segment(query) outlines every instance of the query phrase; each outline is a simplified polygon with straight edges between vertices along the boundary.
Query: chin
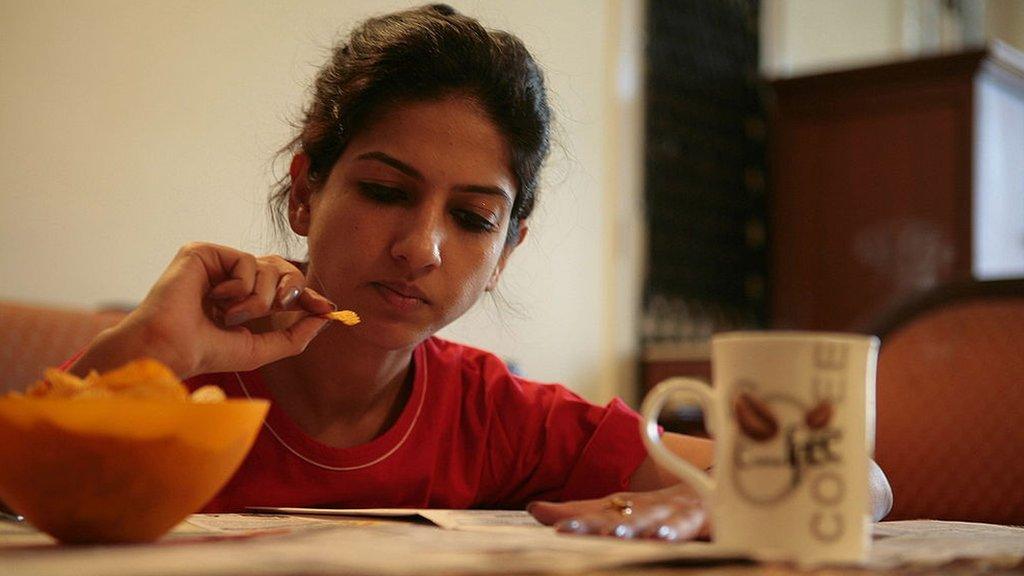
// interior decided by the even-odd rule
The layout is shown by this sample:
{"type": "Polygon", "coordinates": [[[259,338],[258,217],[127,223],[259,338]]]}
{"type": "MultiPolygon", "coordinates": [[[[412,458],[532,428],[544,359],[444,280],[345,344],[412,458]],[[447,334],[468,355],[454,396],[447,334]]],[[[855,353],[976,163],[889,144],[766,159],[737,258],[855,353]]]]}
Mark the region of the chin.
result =
{"type": "Polygon", "coordinates": [[[385,350],[401,350],[413,348],[431,336],[436,331],[402,324],[382,323],[370,321],[361,323],[363,329],[360,335],[362,340],[377,348],[385,350]]]}

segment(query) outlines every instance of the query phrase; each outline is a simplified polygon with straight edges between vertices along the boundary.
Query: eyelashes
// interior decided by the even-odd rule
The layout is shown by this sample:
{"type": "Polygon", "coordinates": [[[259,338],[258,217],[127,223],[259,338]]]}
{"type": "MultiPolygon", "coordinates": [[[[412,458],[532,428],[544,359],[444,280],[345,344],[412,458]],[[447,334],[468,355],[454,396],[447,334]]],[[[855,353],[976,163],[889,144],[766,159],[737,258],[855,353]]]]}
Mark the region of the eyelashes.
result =
{"type": "MultiPolygon", "coordinates": [[[[388,205],[401,205],[411,203],[414,199],[412,195],[400,188],[373,182],[359,182],[358,187],[363,196],[376,203],[388,205]]],[[[499,224],[487,217],[469,208],[457,208],[450,209],[450,214],[458,225],[468,231],[476,233],[496,232],[499,228],[499,224]]]]}
{"type": "Polygon", "coordinates": [[[380,203],[391,204],[397,204],[407,199],[407,194],[402,190],[398,188],[371,182],[359,182],[358,185],[360,190],[363,195],[372,200],[380,203]]]}

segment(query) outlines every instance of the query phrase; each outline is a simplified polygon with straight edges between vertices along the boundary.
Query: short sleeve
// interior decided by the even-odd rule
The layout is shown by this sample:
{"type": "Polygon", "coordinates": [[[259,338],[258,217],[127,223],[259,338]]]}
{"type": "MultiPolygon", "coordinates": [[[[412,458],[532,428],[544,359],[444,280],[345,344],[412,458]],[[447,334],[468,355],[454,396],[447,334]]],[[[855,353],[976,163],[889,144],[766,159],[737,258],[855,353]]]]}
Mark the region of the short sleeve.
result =
{"type": "Polygon", "coordinates": [[[575,500],[601,497],[613,492],[627,490],[633,474],[646,458],[647,454],[640,435],[640,416],[626,405],[620,398],[614,398],[604,409],[604,416],[584,448],[581,455],[572,470],[565,485],[557,496],[556,500],[575,500]]]}
{"type": "Polygon", "coordinates": [[[604,407],[591,404],[562,386],[536,383],[513,377],[514,385],[499,396],[488,435],[489,484],[494,483],[497,501],[494,505],[502,507],[520,507],[531,501],[540,499],[558,501],[595,498],[628,488],[630,479],[647,455],[640,436],[640,416],[617,397],[604,407]]]}

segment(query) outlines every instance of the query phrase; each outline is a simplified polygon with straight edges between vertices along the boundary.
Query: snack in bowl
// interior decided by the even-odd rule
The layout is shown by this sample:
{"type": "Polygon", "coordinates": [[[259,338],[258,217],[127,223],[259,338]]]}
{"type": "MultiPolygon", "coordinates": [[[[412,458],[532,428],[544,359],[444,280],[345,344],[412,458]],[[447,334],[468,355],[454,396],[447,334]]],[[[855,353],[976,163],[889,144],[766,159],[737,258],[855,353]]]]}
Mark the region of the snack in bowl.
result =
{"type": "Polygon", "coordinates": [[[145,542],[155,540],[211,499],[236,470],[251,447],[269,407],[267,400],[226,399],[219,388],[207,385],[191,393],[168,368],[153,359],[141,359],[100,375],[94,372],[82,379],[57,369],[46,369],[45,379],[32,385],[24,394],[9,394],[0,401],[0,500],[40,529],[62,542],[77,543],[145,542]]]}

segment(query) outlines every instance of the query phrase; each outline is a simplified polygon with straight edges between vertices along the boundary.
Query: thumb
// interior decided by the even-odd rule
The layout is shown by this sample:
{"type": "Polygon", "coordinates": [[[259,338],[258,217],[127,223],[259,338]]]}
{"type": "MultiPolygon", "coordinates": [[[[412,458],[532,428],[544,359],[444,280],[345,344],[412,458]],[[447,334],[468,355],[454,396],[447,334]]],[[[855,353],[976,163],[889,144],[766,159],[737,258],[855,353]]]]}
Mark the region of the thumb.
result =
{"type": "Polygon", "coordinates": [[[299,346],[298,353],[305,349],[308,344],[332,321],[321,316],[313,315],[302,319],[283,331],[287,339],[294,344],[299,346]]]}
{"type": "Polygon", "coordinates": [[[578,506],[575,506],[571,503],[556,503],[541,501],[530,502],[526,509],[538,522],[547,525],[551,525],[570,516],[579,513],[578,506]]]}
{"type": "Polygon", "coordinates": [[[308,316],[283,329],[261,333],[253,334],[253,354],[256,358],[259,366],[287,357],[296,355],[302,352],[312,340],[331,320],[317,316],[308,316]]]}

